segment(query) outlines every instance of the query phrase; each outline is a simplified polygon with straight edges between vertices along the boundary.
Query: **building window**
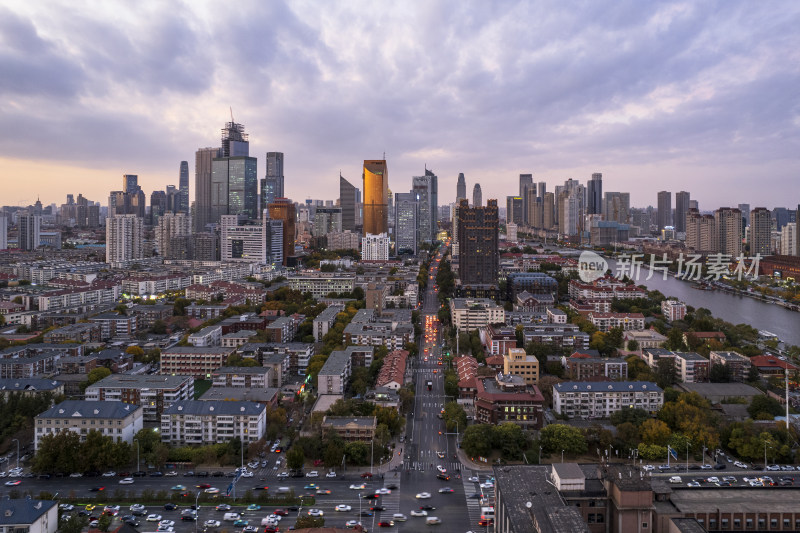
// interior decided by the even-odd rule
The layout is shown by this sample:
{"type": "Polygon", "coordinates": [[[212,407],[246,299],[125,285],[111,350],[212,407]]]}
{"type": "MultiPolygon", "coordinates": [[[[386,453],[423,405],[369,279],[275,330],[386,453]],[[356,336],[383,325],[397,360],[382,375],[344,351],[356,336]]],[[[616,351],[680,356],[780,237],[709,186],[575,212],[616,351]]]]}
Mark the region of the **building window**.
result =
{"type": "Polygon", "coordinates": [[[648,524],[647,522],[643,522],[642,525],[642,529],[646,529],[648,528],[648,524]]]}
{"type": "Polygon", "coordinates": [[[741,519],[735,518],[734,521],[734,528],[737,529],[741,529],[741,519]]]}
{"type": "Polygon", "coordinates": [[[729,520],[726,518],[722,518],[721,521],[721,525],[722,529],[726,529],[728,528],[729,520]]]}
{"type": "Polygon", "coordinates": [[[753,529],[753,519],[749,518],[747,518],[746,521],[746,529],[753,529]]]}

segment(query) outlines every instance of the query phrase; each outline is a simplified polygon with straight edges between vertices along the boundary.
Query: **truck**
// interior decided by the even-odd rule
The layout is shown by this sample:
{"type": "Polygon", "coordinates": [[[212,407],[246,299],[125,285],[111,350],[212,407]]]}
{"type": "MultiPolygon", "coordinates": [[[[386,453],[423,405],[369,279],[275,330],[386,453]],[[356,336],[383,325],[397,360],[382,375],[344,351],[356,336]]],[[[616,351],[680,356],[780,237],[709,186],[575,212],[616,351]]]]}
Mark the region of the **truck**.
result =
{"type": "Polygon", "coordinates": [[[427,388],[429,391],[432,390],[432,380],[429,380],[426,382],[427,388]]]}

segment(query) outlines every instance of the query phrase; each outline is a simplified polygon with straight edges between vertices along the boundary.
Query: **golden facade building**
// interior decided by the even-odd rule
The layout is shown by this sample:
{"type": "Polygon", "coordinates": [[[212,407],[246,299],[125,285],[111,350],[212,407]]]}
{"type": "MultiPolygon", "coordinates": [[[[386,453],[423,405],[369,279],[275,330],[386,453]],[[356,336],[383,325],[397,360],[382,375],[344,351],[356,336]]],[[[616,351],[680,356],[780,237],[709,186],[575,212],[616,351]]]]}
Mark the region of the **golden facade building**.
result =
{"type": "Polygon", "coordinates": [[[286,198],[276,198],[274,202],[268,205],[269,215],[272,220],[283,220],[283,264],[286,265],[289,257],[294,256],[296,211],[294,203],[290,200],[286,198]]]}
{"type": "Polygon", "coordinates": [[[388,234],[388,168],[385,160],[365,160],[363,170],[363,235],[372,234],[377,235],[383,233],[388,234]]]}

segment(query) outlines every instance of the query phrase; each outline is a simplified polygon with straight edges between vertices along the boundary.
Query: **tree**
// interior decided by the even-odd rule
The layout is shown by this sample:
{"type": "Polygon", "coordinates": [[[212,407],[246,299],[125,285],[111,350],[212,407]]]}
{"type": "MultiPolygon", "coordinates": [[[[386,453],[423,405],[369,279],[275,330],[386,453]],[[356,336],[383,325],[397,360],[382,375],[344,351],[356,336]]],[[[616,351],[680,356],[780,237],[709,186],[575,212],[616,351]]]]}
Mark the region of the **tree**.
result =
{"type": "Polygon", "coordinates": [[[90,371],[87,377],[88,379],[87,384],[90,385],[95,383],[112,374],[111,370],[105,367],[97,367],[90,371]]]}
{"type": "Polygon", "coordinates": [[[286,457],[286,463],[288,468],[297,470],[302,468],[304,464],[305,460],[305,456],[302,449],[295,445],[287,452],[286,457]]]}
{"type": "Polygon", "coordinates": [[[656,384],[663,389],[677,383],[677,371],[674,358],[658,358],[656,370],[656,384]]]}
{"type": "Polygon", "coordinates": [[[686,346],[683,339],[683,331],[677,328],[672,328],[669,332],[667,336],[667,340],[665,344],[665,347],[670,350],[677,351],[686,351],[686,346]]]}
{"type": "Polygon", "coordinates": [[[750,406],[747,408],[749,416],[755,420],[772,420],[775,416],[779,416],[784,413],[784,409],[778,401],[770,397],[761,395],[753,397],[750,406]]]}
{"type": "Polygon", "coordinates": [[[77,514],[71,514],[64,520],[59,523],[58,530],[62,533],[80,533],[89,523],[88,517],[77,514]]]}
{"type": "Polygon", "coordinates": [[[466,428],[462,441],[462,447],[470,457],[486,457],[490,455],[492,450],[493,436],[493,430],[492,426],[485,424],[476,424],[466,428]]]}
{"type": "Polygon", "coordinates": [[[731,381],[732,375],[731,368],[727,365],[719,363],[714,363],[711,367],[709,371],[709,378],[710,382],[715,383],[727,383],[731,381]]]}
{"type": "Polygon", "coordinates": [[[639,342],[634,339],[631,340],[627,342],[627,350],[630,351],[638,351],[639,349],[639,342]]]}
{"type": "Polygon", "coordinates": [[[755,383],[759,381],[760,375],[760,374],[756,366],[752,365],[751,365],[750,369],[749,369],[747,377],[747,381],[751,383],[755,383]]]}
{"type": "Polygon", "coordinates": [[[126,353],[133,356],[135,361],[141,361],[144,355],[144,352],[142,348],[138,346],[130,346],[126,349],[126,353]]]}
{"type": "Polygon", "coordinates": [[[153,324],[150,330],[153,334],[163,335],[167,333],[167,323],[161,319],[157,319],[153,324]]]}
{"type": "Polygon", "coordinates": [[[324,517],[314,517],[307,515],[300,515],[296,520],[294,526],[296,529],[315,528],[320,528],[324,527],[325,523],[324,517]]]}
{"type": "Polygon", "coordinates": [[[643,443],[648,444],[652,444],[662,446],[666,445],[671,435],[671,431],[668,425],[661,420],[653,419],[649,419],[644,421],[640,428],[640,436],[643,443]]]}
{"type": "Polygon", "coordinates": [[[100,531],[107,532],[112,524],[113,517],[109,514],[103,513],[98,520],[98,528],[100,531]]]}
{"type": "Polygon", "coordinates": [[[466,413],[461,405],[455,401],[451,401],[445,404],[443,418],[445,421],[447,431],[451,432],[456,430],[463,431],[467,428],[467,422],[466,413]]]}
{"type": "Polygon", "coordinates": [[[545,453],[559,453],[563,450],[566,454],[574,456],[586,453],[588,448],[586,440],[581,431],[577,428],[563,424],[556,423],[548,425],[540,431],[540,441],[545,453]]]}
{"type": "Polygon", "coordinates": [[[628,422],[637,427],[641,426],[650,416],[648,412],[640,408],[636,408],[634,409],[622,409],[611,414],[610,420],[613,425],[618,426],[624,423],[628,422]]]}
{"type": "Polygon", "coordinates": [[[528,440],[521,427],[513,422],[506,422],[499,425],[494,428],[494,437],[495,447],[500,449],[504,459],[509,460],[518,460],[522,459],[522,453],[527,448],[528,440]]]}

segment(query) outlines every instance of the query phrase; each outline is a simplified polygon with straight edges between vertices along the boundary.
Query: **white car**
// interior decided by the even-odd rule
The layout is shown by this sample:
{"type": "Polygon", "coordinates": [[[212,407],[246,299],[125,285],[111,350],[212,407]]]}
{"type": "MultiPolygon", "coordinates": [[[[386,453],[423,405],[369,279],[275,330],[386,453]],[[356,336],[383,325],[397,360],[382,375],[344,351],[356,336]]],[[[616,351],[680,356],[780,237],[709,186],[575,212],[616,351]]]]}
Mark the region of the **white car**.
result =
{"type": "Polygon", "coordinates": [[[690,487],[699,487],[701,486],[699,482],[692,481],[692,482],[687,483],[687,486],[690,487]]]}
{"type": "Polygon", "coordinates": [[[218,488],[214,487],[211,487],[204,489],[204,492],[208,494],[219,494],[220,490],[218,488]]]}
{"type": "Polygon", "coordinates": [[[318,471],[310,471],[306,473],[306,477],[311,478],[315,478],[319,476],[319,475],[318,471]]]}
{"type": "Polygon", "coordinates": [[[416,498],[419,499],[429,499],[431,498],[431,494],[427,492],[423,492],[416,494],[416,498]]]}
{"type": "Polygon", "coordinates": [[[474,476],[470,477],[468,479],[469,482],[476,482],[476,483],[480,481],[479,478],[480,477],[474,476]]]}
{"type": "Polygon", "coordinates": [[[254,477],[254,473],[251,471],[246,471],[242,473],[241,476],[246,478],[250,478],[254,477]]]}
{"type": "Polygon", "coordinates": [[[710,483],[719,483],[719,479],[717,476],[713,476],[708,478],[707,477],[707,482],[710,483]]]}
{"type": "Polygon", "coordinates": [[[423,510],[411,510],[409,514],[413,517],[426,517],[427,515],[427,511],[423,510]]]}
{"type": "Polygon", "coordinates": [[[221,523],[220,521],[216,520],[208,520],[204,522],[204,526],[207,527],[220,527],[221,523]]]}
{"type": "Polygon", "coordinates": [[[767,465],[766,470],[771,471],[778,471],[780,470],[780,466],[775,464],[771,465],[767,465]]]}
{"type": "Polygon", "coordinates": [[[59,507],[62,510],[68,512],[74,510],[74,506],[70,504],[60,504],[59,507]]]}
{"type": "Polygon", "coordinates": [[[112,471],[109,471],[102,474],[103,477],[114,477],[117,475],[116,472],[112,471]]]}
{"type": "Polygon", "coordinates": [[[261,524],[263,526],[276,526],[278,525],[278,521],[273,519],[273,514],[262,519],[261,524]]]}
{"type": "Polygon", "coordinates": [[[480,484],[480,488],[483,489],[492,489],[494,488],[494,484],[491,482],[487,481],[487,482],[480,484]]]}
{"type": "Polygon", "coordinates": [[[747,469],[750,467],[747,464],[737,460],[737,461],[734,462],[734,466],[735,466],[742,469],[747,469]]]}
{"type": "Polygon", "coordinates": [[[441,473],[446,473],[447,471],[447,469],[440,465],[437,465],[437,470],[441,473]]]}
{"type": "Polygon", "coordinates": [[[161,533],[169,533],[174,532],[174,527],[172,526],[163,526],[159,525],[156,529],[156,532],[161,533]]]}
{"type": "Polygon", "coordinates": [[[129,510],[132,512],[140,512],[145,510],[145,506],[142,504],[134,504],[130,506],[129,510]]]}
{"type": "Polygon", "coordinates": [[[654,466],[650,464],[645,464],[647,465],[643,465],[642,468],[645,471],[654,471],[655,469],[655,467],[654,466]]]}
{"type": "Polygon", "coordinates": [[[259,467],[259,462],[257,461],[251,461],[248,465],[249,468],[254,469],[259,467]]]}
{"type": "Polygon", "coordinates": [[[401,513],[395,513],[394,515],[393,513],[392,519],[395,521],[406,521],[407,519],[406,515],[405,515],[401,513]]]}
{"type": "Polygon", "coordinates": [[[751,480],[748,484],[752,487],[760,487],[764,486],[762,482],[758,480],[751,480]]]}
{"type": "Polygon", "coordinates": [[[84,474],[80,473],[75,472],[77,473],[72,473],[68,476],[71,478],[80,478],[84,476],[82,475],[84,474]]]}
{"type": "Polygon", "coordinates": [[[361,484],[357,485],[355,484],[351,484],[349,487],[350,489],[355,490],[362,490],[366,488],[366,484],[361,484]]]}
{"type": "Polygon", "coordinates": [[[344,504],[340,504],[335,507],[335,511],[340,512],[348,512],[352,510],[352,506],[344,504]]]}
{"type": "Polygon", "coordinates": [[[159,522],[159,526],[167,527],[171,527],[175,525],[174,521],[170,520],[162,520],[159,522]]]}
{"type": "Polygon", "coordinates": [[[178,475],[177,471],[172,470],[167,472],[163,475],[166,477],[174,477],[178,475]]]}
{"type": "Polygon", "coordinates": [[[336,473],[332,471],[326,474],[326,478],[334,478],[336,477],[336,473]]]}
{"type": "Polygon", "coordinates": [[[377,490],[376,491],[377,494],[386,495],[391,494],[392,491],[389,489],[384,487],[377,490]]]}
{"type": "Polygon", "coordinates": [[[313,508],[308,510],[308,514],[309,516],[316,517],[321,517],[325,514],[324,513],[321,509],[317,509],[313,508]]]}
{"type": "Polygon", "coordinates": [[[124,478],[119,481],[119,484],[132,484],[134,483],[134,479],[130,477],[126,477],[128,478],[124,478]]]}
{"type": "Polygon", "coordinates": [[[158,514],[151,514],[146,517],[146,521],[151,522],[159,522],[162,520],[162,516],[158,514]]]}
{"type": "Polygon", "coordinates": [[[346,528],[355,528],[356,526],[360,526],[361,524],[359,521],[355,520],[350,520],[345,523],[346,528]]]}
{"type": "Polygon", "coordinates": [[[670,483],[678,483],[678,484],[682,483],[682,478],[679,476],[671,476],[668,481],[670,483]]]}

